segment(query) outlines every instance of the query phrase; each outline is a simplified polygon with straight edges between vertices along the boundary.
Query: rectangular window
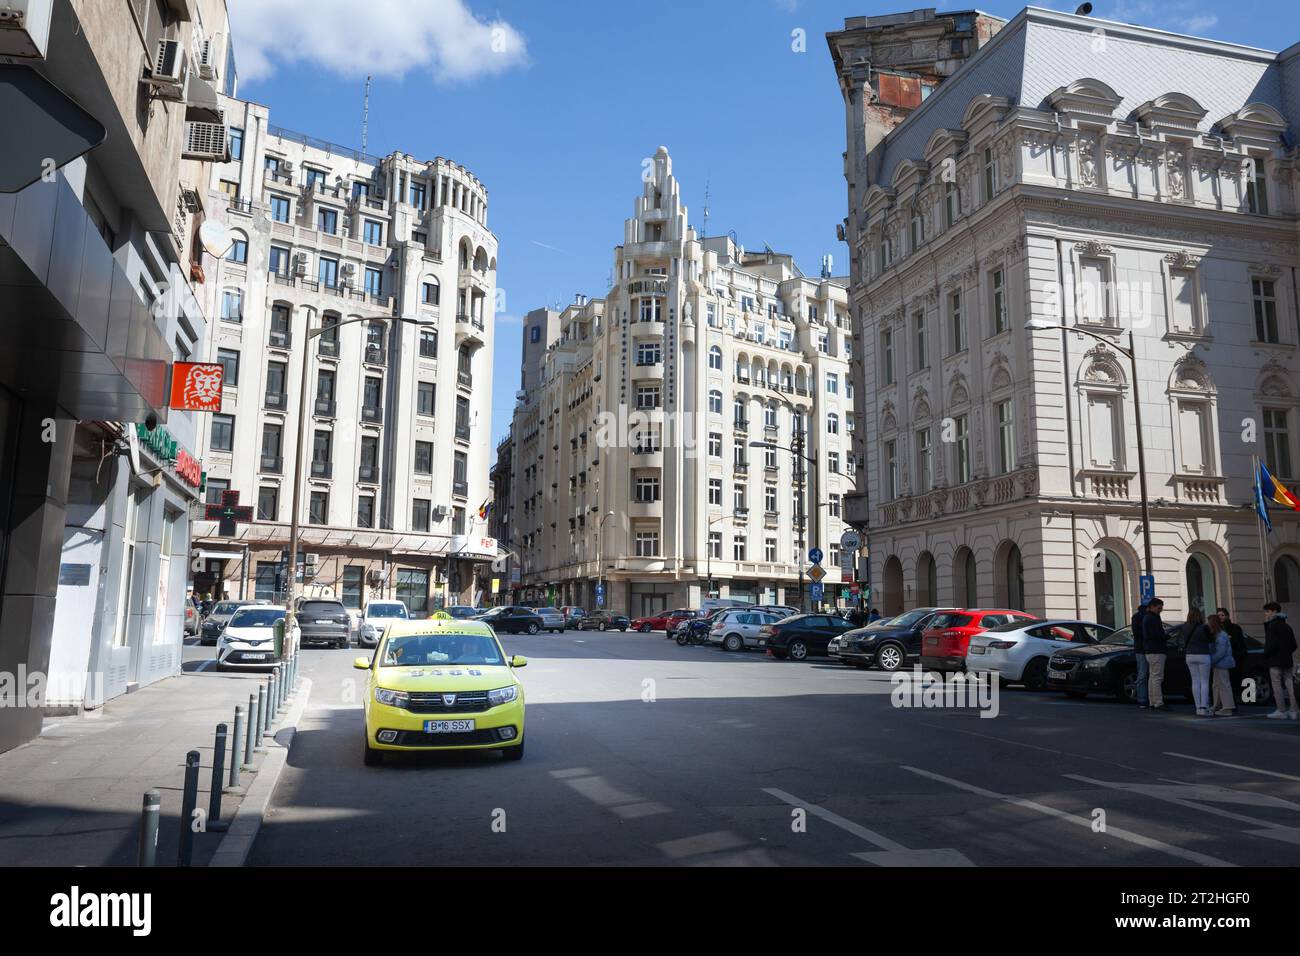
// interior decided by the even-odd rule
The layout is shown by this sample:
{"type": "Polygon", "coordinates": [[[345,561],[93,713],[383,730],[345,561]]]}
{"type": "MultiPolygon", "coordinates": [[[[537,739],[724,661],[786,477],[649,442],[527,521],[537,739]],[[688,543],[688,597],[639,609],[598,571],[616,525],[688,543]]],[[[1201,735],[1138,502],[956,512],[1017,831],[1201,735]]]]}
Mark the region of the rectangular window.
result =
{"type": "Polygon", "coordinates": [[[440,304],[440,286],[436,283],[427,282],[422,283],[421,298],[421,302],[425,305],[436,306],[440,304]]]}
{"type": "Polygon", "coordinates": [[[947,227],[952,227],[958,217],[959,203],[958,191],[955,183],[950,181],[945,183],[945,222],[947,227]]]}
{"type": "Polygon", "coordinates": [[[321,285],[327,288],[333,289],[338,287],[339,259],[322,256],[318,262],[318,279],[321,285]]]}
{"type": "Polygon", "coordinates": [[[828,513],[830,517],[840,518],[842,513],[842,508],[841,504],[842,500],[840,495],[832,493],[828,497],[828,513]]]}
{"type": "Polygon", "coordinates": [[[638,386],[636,396],[636,407],[639,409],[651,409],[659,407],[660,403],[660,388],[656,385],[651,386],[638,386]]]}
{"type": "Polygon", "coordinates": [[[708,537],[708,543],[709,553],[712,558],[720,560],[722,557],[722,533],[717,531],[710,531],[708,537]]]}
{"type": "Polygon", "coordinates": [[[336,210],[325,208],[318,209],[317,220],[317,227],[320,232],[331,235],[337,235],[338,219],[338,214],[336,210]]]}
{"type": "Polygon", "coordinates": [[[955,466],[955,474],[958,485],[971,481],[970,437],[969,432],[969,420],[967,415],[954,416],[953,423],[955,466]]]}
{"type": "Polygon", "coordinates": [[[931,430],[927,428],[916,431],[917,466],[918,491],[924,493],[932,490],[932,459],[931,430]]]}
{"type": "Polygon", "coordinates": [[[738,561],[743,561],[747,560],[747,537],[742,534],[736,534],[733,539],[733,560],[738,561]]]}
{"type": "Polygon", "coordinates": [[[777,511],[778,491],[776,485],[766,485],[764,491],[764,504],[765,512],[769,514],[775,514],[777,511]]]}
{"type": "Polygon", "coordinates": [[[269,250],[268,267],[268,272],[285,278],[288,274],[291,257],[289,248],[272,245],[269,250]]]}
{"type": "Polygon", "coordinates": [[[828,394],[838,394],[838,375],[835,373],[827,373],[826,378],[826,390],[828,394]]]}
{"type": "Polygon", "coordinates": [[[1117,405],[1115,396],[1094,394],[1088,396],[1088,414],[1091,467],[1105,469],[1118,468],[1117,451],[1117,405]]]}
{"type": "Polygon", "coordinates": [[[659,531],[636,531],[635,542],[636,557],[653,557],[659,555],[659,531]]]}
{"type": "Polygon", "coordinates": [[[341,600],[345,607],[353,609],[358,609],[362,606],[364,570],[361,566],[348,566],[343,569],[341,588],[341,600]]]}
{"type": "Polygon", "coordinates": [[[282,362],[270,362],[267,367],[268,371],[267,376],[266,394],[269,400],[268,405],[275,404],[277,408],[283,406],[281,399],[286,393],[287,364],[282,362]]]}
{"type": "Polygon", "coordinates": [[[423,210],[426,205],[427,188],[425,184],[412,182],[410,186],[410,205],[418,209],[423,210]]]}
{"type": "Polygon", "coordinates": [[[432,417],[435,413],[435,400],[436,388],[435,383],[427,382],[419,382],[417,388],[417,414],[432,417]]]}
{"type": "Polygon", "coordinates": [[[417,498],[412,500],[412,530],[419,532],[428,532],[430,528],[430,500],[417,498]]]}
{"type": "Polygon", "coordinates": [[[242,323],[243,313],[243,296],[241,291],[233,290],[223,291],[221,316],[222,320],[238,323],[242,323]]]}
{"type": "Polygon", "coordinates": [[[374,528],[374,517],[375,495],[364,494],[359,496],[358,500],[357,515],[357,526],[360,528],[374,528]]]}
{"type": "Polygon", "coordinates": [[[265,422],[263,426],[262,443],[262,471],[278,472],[282,466],[281,459],[283,428],[282,424],[275,422],[265,422]]]}
{"type": "Polygon", "coordinates": [[[722,480],[719,478],[710,478],[708,484],[708,504],[715,505],[721,506],[722,502],[722,480]]]}
{"type": "Polygon", "coordinates": [[[433,442],[417,441],[415,445],[414,468],[415,474],[431,475],[433,470],[432,466],[433,454],[433,442]]]}
{"type": "Polygon", "coordinates": [[[657,476],[638,476],[635,482],[635,500],[642,503],[651,503],[659,500],[659,480],[657,476]]]}
{"type": "Polygon", "coordinates": [[[328,521],[328,505],[329,497],[328,492],[320,491],[312,491],[310,495],[309,510],[309,523],[316,525],[326,525],[328,521]]]}
{"type": "Polygon", "coordinates": [[[710,433],[708,437],[708,457],[721,458],[722,438],[721,433],[710,433]]]}
{"type": "Polygon", "coordinates": [[[368,219],[364,221],[364,240],[367,244],[375,246],[381,246],[384,244],[383,239],[383,223],[373,220],[368,219]]]}
{"type": "Polygon", "coordinates": [[[1006,306],[1006,296],[1004,272],[1002,269],[995,269],[990,275],[992,334],[995,335],[1007,331],[1009,324],[1006,306]]]}
{"type": "Polygon", "coordinates": [[[827,454],[827,468],[829,473],[834,474],[840,473],[840,454],[836,451],[832,451],[827,454]]]}
{"type": "Polygon", "coordinates": [[[280,565],[276,562],[259,561],[256,568],[255,599],[269,603],[274,603],[279,595],[279,586],[281,574],[280,565]]]}
{"type": "Polygon", "coordinates": [[[774,538],[766,538],[764,546],[764,558],[767,563],[774,563],[777,561],[777,540],[774,538]]]}
{"type": "Polygon", "coordinates": [[[881,333],[882,381],[887,386],[895,383],[893,331],[885,328],[881,333]]]}
{"type": "Polygon", "coordinates": [[[1262,157],[1252,157],[1247,168],[1246,200],[1247,210],[1251,213],[1268,216],[1269,212],[1266,177],[1264,168],[1265,162],[1262,157]]]}
{"type": "Polygon", "coordinates": [[[1272,279],[1252,278],[1252,293],[1256,335],[1256,342],[1276,344],[1280,342],[1277,312],[1276,285],[1272,279]]]}
{"type": "Polygon", "coordinates": [[[661,359],[661,347],[659,343],[655,342],[642,342],[637,344],[636,360],[638,366],[649,366],[658,364],[661,359]]]}
{"type": "Polygon", "coordinates": [[[914,314],[914,324],[917,370],[926,370],[929,366],[928,332],[925,312],[921,310],[914,314]]]}
{"type": "Polygon", "coordinates": [[[742,512],[747,511],[746,490],[745,485],[736,485],[733,489],[733,512],[742,512]]]}
{"type": "Polygon", "coordinates": [[[430,573],[426,570],[399,568],[397,572],[396,597],[405,603],[409,614],[413,618],[425,617],[428,613],[429,589],[430,573]]]}
{"type": "Polygon", "coordinates": [[[258,495],[257,516],[258,520],[267,521],[278,521],[278,488],[274,486],[260,486],[258,495]]]}
{"type": "Polygon", "coordinates": [[[899,486],[898,481],[899,477],[897,455],[897,440],[891,439],[884,443],[883,465],[885,473],[884,482],[888,501],[898,498],[899,486]]]}
{"type": "Polygon", "coordinates": [[[1279,479],[1287,479],[1296,477],[1292,469],[1292,448],[1289,427],[1289,411],[1285,409],[1264,409],[1262,417],[1263,423],[1264,453],[1265,463],[1271,473],[1279,479]]]}
{"type": "Polygon", "coordinates": [[[228,142],[229,142],[231,161],[242,161],[242,151],[244,135],[244,130],[231,127],[229,130],[228,142]]]}
{"type": "Polygon", "coordinates": [[[222,504],[223,493],[231,488],[229,480],[221,479],[214,479],[210,478],[206,484],[205,503],[210,504],[222,504]]]}
{"type": "Polygon", "coordinates": [[[1081,321],[1102,324],[1111,324],[1113,317],[1113,311],[1110,306],[1110,261],[1099,258],[1085,258],[1080,260],[1080,277],[1079,308],[1081,321]]]}
{"type": "Polygon", "coordinates": [[[210,448],[214,451],[229,452],[233,451],[233,436],[235,424],[235,419],[233,415],[219,414],[212,414],[210,448]]]}
{"type": "Polygon", "coordinates": [[[226,256],[226,260],[232,263],[241,264],[247,264],[248,248],[247,239],[235,238],[226,256]]]}
{"type": "Polygon", "coordinates": [[[223,385],[230,387],[237,387],[239,374],[239,362],[240,354],[238,350],[228,349],[217,349],[217,360],[224,368],[223,385]]]}
{"type": "Polygon", "coordinates": [[[419,344],[419,353],[422,358],[437,358],[437,347],[438,339],[436,330],[424,329],[420,331],[419,344]]]}
{"type": "Polygon", "coordinates": [[[983,154],[983,162],[984,198],[985,202],[991,201],[998,188],[998,181],[996,165],[992,149],[985,148],[983,154]]]}
{"type": "Polygon", "coordinates": [[[273,221],[283,223],[289,223],[291,219],[292,209],[292,204],[290,198],[273,195],[270,198],[271,213],[273,221]]]}
{"type": "Polygon", "coordinates": [[[1203,331],[1202,323],[1200,318],[1196,291],[1195,272],[1185,269],[1171,269],[1169,278],[1171,299],[1171,316],[1173,327],[1178,332],[1198,333],[1203,331]]]}
{"type": "Polygon", "coordinates": [[[1207,453],[1208,443],[1207,438],[1209,433],[1207,409],[1203,402],[1180,402],[1178,407],[1179,429],[1183,473],[1198,475],[1212,474],[1213,470],[1207,453]]]}
{"type": "Polygon", "coordinates": [[[962,294],[959,289],[950,293],[948,300],[949,306],[949,317],[951,352],[953,354],[958,353],[966,349],[966,339],[962,311],[962,294]]]}
{"type": "Polygon", "coordinates": [[[997,428],[997,448],[999,472],[1005,474],[1013,470],[1015,458],[1013,402],[1010,399],[995,403],[995,408],[997,428]]]}

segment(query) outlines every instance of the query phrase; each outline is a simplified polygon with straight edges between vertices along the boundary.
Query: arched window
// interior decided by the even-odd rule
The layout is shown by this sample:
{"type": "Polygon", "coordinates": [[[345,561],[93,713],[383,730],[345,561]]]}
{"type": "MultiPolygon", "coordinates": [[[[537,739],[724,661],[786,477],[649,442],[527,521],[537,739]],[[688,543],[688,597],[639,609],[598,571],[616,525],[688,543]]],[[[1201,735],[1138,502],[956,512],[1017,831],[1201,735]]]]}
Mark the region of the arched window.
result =
{"type": "Polygon", "coordinates": [[[421,293],[422,299],[422,303],[426,305],[438,305],[440,301],[440,285],[438,279],[434,276],[428,276],[423,280],[421,293]]]}
{"type": "Polygon", "coordinates": [[[709,407],[709,412],[714,413],[721,414],[722,410],[722,395],[721,390],[710,390],[708,399],[709,407]]]}
{"type": "Polygon", "coordinates": [[[1003,563],[1005,607],[1011,610],[1023,610],[1025,602],[1024,595],[1024,569],[1020,550],[1017,545],[1011,544],[1006,552],[1003,563]]]}
{"type": "Polygon", "coordinates": [[[1300,565],[1291,555],[1282,555],[1276,559],[1273,570],[1274,585],[1276,600],[1281,604],[1293,604],[1300,603],[1300,565]]]}
{"type": "Polygon", "coordinates": [[[723,366],[722,350],[716,346],[712,346],[709,351],[708,367],[712,370],[721,370],[723,366]]]}
{"type": "Polygon", "coordinates": [[[937,578],[935,562],[932,555],[928,551],[922,553],[918,560],[916,576],[917,582],[917,589],[916,604],[921,607],[932,606],[937,602],[937,578]]]}
{"type": "Polygon", "coordinates": [[[1189,608],[1196,608],[1204,614],[1211,613],[1218,608],[1214,567],[1208,557],[1200,553],[1194,552],[1189,554],[1185,566],[1185,571],[1189,608]]]}
{"type": "Polygon", "coordinates": [[[226,256],[226,260],[233,263],[246,264],[248,255],[248,243],[247,236],[239,231],[235,231],[230,234],[231,244],[226,256]]]}
{"type": "Polygon", "coordinates": [[[903,610],[903,572],[901,563],[897,557],[892,556],[885,562],[883,577],[882,606],[883,614],[887,617],[900,615],[903,610]]]}
{"type": "Polygon", "coordinates": [[[977,569],[973,553],[969,548],[961,547],[955,555],[953,571],[954,603],[960,607],[978,607],[977,569]]]}
{"type": "Polygon", "coordinates": [[[1125,583],[1122,563],[1114,553],[1104,549],[1097,552],[1094,558],[1093,580],[1094,588],[1094,618],[1097,623],[1115,629],[1119,628],[1126,621],[1125,590],[1125,583]]]}

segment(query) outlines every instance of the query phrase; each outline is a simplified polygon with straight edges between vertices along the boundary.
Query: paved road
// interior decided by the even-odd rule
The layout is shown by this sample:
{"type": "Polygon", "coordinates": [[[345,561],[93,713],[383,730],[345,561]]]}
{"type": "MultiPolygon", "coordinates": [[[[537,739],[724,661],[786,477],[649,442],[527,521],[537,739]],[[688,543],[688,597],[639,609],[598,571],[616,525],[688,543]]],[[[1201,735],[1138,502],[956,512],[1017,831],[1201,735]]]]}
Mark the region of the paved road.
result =
{"type": "Polygon", "coordinates": [[[679,647],[658,634],[571,633],[503,638],[507,652],[527,655],[528,753],[521,762],[504,762],[496,753],[403,756],[375,769],[361,765],[362,726],[353,651],[306,650],[303,669],[315,682],[310,704],[251,862],[259,865],[436,864],[829,865],[1291,865],[1300,857],[1300,724],[1265,720],[1261,708],[1234,720],[1195,720],[1188,705],[1171,715],[1147,714],[1115,702],[1002,691],[997,718],[982,718],[972,709],[895,708],[888,677],[825,661],[777,662],[754,652],[730,654],[708,647],[679,647]]]}

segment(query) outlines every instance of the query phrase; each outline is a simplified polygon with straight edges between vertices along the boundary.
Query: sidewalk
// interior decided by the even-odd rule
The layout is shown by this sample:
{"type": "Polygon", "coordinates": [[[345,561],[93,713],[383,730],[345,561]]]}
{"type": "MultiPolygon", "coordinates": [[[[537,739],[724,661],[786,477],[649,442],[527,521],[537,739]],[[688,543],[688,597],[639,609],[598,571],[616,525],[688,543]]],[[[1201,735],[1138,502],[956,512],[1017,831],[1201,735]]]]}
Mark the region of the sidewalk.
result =
{"type": "MultiPolygon", "coordinates": [[[[233,736],[235,705],[247,708],[249,695],[265,684],[265,672],[231,674],[192,670],[186,672],[111,701],[93,715],[46,719],[41,737],[0,756],[0,866],[136,866],[143,792],[156,787],[163,797],[156,863],[160,866],[176,865],[186,753],[195,749],[202,756],[197,807],[208,810],[216,724],[225,722],[233,736]]],[[[223,834],[210,832],[194,834],[193,866],[207,866],[223,834]]],[[[239,804],[239,796],[224,795],[220,817],[229,822],[239,804]]],[[[229,782],[230,753],[227,749],[222,784],[229,782]]],[[[246,789],[255,778],[245,771],[240,786],[246,789]]],[[[260,767],[267,755],[254,754],[254,765],[260,767]]]]}

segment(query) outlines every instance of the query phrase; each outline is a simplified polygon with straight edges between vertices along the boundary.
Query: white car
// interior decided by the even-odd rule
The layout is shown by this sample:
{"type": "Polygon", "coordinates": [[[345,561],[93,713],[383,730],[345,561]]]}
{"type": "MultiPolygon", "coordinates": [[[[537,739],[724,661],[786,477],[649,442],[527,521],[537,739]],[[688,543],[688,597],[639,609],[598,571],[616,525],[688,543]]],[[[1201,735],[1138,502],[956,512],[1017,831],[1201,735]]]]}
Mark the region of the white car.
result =
{"type": "Polygon", "coordinates": [[[217,670],[237,668],[264,668],[274,666],[278,661],[275,643],[275,623],[285,618],[287,609],[283,606],[254,604],[240,607],[231,617],[217,640],[217,670]]]}
{"type": "Polygon", "coordinates": [[[970,637],[966,663],[968,672],[993,672],[1005,683],[1023,683],[1029,691],[1046,689],[1047,665],[1055,651],[1099,643],[1114,630],[1096,623],[1066,619],[1028,622],[1020,620],[997,626],[970,637]]]}
{"type": "Polygon", "coordinates": [[[713,620],[710,628],[709,639],[711,644],[720,645],[724,650],[739,651],[746,647],[761,647],[766,635],[760,635],[761,627],[779,622],[788,615],[757,610],[731,609],[718,614],[713,620]]]}
{"type": "Polygon", "coordinates": [[[360,636],[360,643],[365,646],[376,646],[386,626],[394,620],[409,620],[409,612],[404,602],[399,600],[377,600],[369,601],[365,607],[360,636]]]}

